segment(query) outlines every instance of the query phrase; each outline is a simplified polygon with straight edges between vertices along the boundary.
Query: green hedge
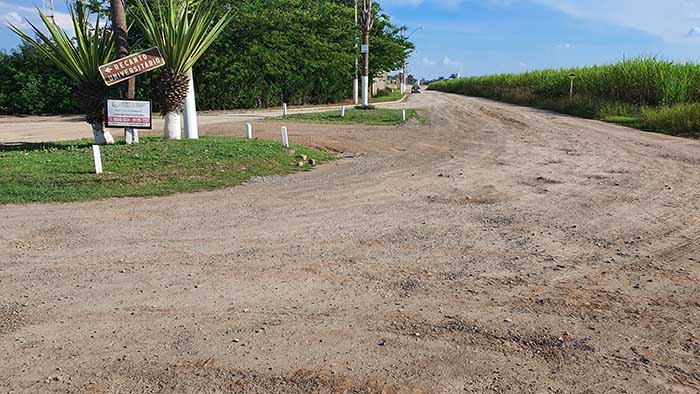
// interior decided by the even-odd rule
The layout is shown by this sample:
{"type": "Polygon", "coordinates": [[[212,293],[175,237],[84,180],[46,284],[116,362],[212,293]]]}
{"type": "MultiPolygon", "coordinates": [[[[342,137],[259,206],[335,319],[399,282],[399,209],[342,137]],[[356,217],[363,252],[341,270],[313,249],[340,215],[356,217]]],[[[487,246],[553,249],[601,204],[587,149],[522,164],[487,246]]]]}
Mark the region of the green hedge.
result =
{"type": "MultiPolygon", "coordinates": [[[[321,104],[338,102],[351,97],[356,53],[355,38],[358,33],[353,25],[354,13],[352,0],[250,0],[235,2],[224,0],[210,0],[225,8],[234,7],[234,21],[197,64],[194,69],[198,108],[202,110],[218,110],[277,106],[284,102],[292,104],[321,104]]],[[[0,113],[19,114],[58,113],[71,113],[77,110],[70,95],[71,84],[54,66],[37,54],[33,48],[23,45],[9,53],[0,53],[0,113]]],[[[414,47],[401,36],[401,32],[375,2],[376,21],[370,38],[374,53],[371,58],[370,71],[372,75],[399,68],[405,56],[414,47]]],[[[137,77],[137,97],[144,99],[154,99],[154,106],[158,103],[155,79],[159,76],[157,71],[137,77]]],[[[148,47],[137,28],[133,26],[130,33],[134,51],[148,47]]],[[[112,90],[111,96],[117,97],[116,91],[112,90]]]]}

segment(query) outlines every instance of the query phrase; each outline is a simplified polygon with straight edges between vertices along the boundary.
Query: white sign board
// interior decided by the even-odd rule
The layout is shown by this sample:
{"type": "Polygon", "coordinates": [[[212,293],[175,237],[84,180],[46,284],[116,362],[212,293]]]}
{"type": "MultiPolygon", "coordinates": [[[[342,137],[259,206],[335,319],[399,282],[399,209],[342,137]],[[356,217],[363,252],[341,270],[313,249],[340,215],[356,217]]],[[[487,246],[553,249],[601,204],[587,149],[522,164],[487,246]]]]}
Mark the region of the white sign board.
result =
{"type": "Polygon", "coordinates": [[[148,129],[152,129],[152,114],[150,101],[126,100],[110,100],[107,100],[107,127],[112,128],[121,128],[148,129]]]}
{"type": "Polygon", "coordinates": [[[361,53],[368,53],[369,51],[369,45],[361,45],[361,53]]]}

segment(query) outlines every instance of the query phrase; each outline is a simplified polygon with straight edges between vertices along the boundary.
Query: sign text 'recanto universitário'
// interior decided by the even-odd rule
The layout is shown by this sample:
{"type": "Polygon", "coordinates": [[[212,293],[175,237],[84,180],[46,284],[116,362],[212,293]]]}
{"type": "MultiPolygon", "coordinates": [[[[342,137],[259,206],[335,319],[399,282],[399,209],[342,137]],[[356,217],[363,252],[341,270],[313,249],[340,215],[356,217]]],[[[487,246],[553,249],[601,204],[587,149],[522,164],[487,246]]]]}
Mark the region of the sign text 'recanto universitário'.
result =
{"type": "Polygon", "coordinates": [[[145,51],[135,54],[127,56],[107,64],[100,66],[99,71],[108,87],[149,71],[156,69],[165,65],[164,60],[158,48],[154,47],[145,51]]]}

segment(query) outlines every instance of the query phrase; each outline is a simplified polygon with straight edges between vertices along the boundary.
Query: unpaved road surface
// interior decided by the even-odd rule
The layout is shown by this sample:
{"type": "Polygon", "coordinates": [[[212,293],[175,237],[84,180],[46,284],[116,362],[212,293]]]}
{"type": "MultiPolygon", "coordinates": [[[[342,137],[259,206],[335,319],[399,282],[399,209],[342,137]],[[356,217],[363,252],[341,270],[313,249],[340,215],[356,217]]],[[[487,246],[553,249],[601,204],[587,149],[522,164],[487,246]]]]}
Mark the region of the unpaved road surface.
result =
{"type": "MultiPolygon", "coordinates": [[[[227,190],[144,199],[123,199],[84,203],[0,207],[0,392],[23,393],[613,393],[699,393],[700,376],[700,143],[471,98],[429,92],[408,101],[431,120],[428,126],[381,127],[292,125],[291,139],[344,153],[345,158],[306,173],[267,179],[227,190]]],[[[242,124],[227,122],[205,126],[203,132],[240,134],[242,124]]],[[[256,127],[260,137],[277,138],[279,124],[267,122],[256,127]]]]}

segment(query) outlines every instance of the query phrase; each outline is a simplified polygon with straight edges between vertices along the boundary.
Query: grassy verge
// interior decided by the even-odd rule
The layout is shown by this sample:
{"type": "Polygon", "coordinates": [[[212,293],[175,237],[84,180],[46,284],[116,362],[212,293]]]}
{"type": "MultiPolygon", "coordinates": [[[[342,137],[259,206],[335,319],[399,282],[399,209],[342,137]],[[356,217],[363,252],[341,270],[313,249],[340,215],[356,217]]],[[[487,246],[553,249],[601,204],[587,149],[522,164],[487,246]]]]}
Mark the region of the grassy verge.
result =
{"type": "MultiPolygon", "coordinates": [[[[381,125],[399,125],[403,123],[402,118],[402,111],[398,109],[375,108],[366,110],[352,109],[347,109],[344,119],[340,115],[340,110],[314,113],[292,114],[283,119],[286,121],[301,123],[352,124],[381,125]]],[[[407,120],[414,119],[421,120],[421,117],[417,114],[415,110],[407,109],[407,120]]],[[[280,120],[283,118],[275,118],[275,120],[280,120]]]]}
{"type": "Polygon", "coordinates": [[[396,90],[392,92],[385,95],[383,95],[376,97],[371,98],[370,102],[373,103],[389,102],[394,101],[398,101],[402,99],[404,95],[399,91],[401,90],[396,90]]]}
{"type": "MultiPolygon", "coordinates": [[[[157,196],[186,192],[217,189],[237,185],[254,177],[290,173],[305,169],[296,165],[298,159],[289,155],[278,142],[222,137],[207,137],[199,140],[165,141],[158,138],[144,138],[140,145],[119,145],[102,147],[104,174],[95,176],[90,142],[85,140],[63,142],[0,146],[0,204],[17,203],[80,201],[118,197],[157,196]]],[[[332,160],[335,155],[301,146],[292,146],[298,156],[304,154],[320,163],[332,160]]]]}

